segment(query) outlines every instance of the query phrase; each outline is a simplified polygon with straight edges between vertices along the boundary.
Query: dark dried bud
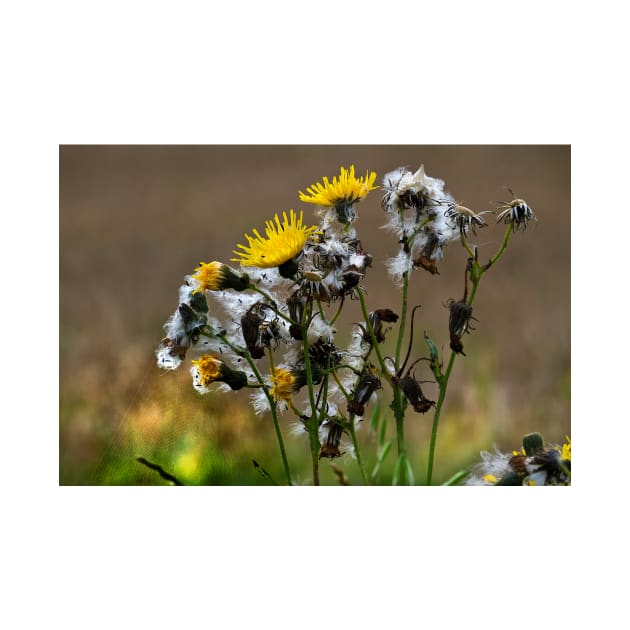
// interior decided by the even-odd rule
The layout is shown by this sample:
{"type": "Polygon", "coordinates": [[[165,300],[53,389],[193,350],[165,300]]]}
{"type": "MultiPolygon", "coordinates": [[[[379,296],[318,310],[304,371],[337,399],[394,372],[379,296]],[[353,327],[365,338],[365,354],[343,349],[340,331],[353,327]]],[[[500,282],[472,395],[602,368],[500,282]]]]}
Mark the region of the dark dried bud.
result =
{"type": "Polygon", "coordinates": [[[437,261],[442,259],[442,247],[447,243],[432,231],[428,235],[425,243],[418,255],[413,261],[414,267],[421,267],[428,271],[434,275],[439,273],[437,266],[437,261]]]}
{"type": "MultiPolygon", "coordinates": [[[[377,309],[369,314],[369,321],[374,333],[376,339],[378,343],[382,343],[385,339],[385,331],[383,328],[383,322],[390,323],[394,323],[398,321],[399,317],[395,312],[390,309],[377,309]]],[[[371,342],[371,337],[368,331],[366,329],[363,336],[364,341],[371,342]]]]}
{"type": "Polygon", "coordinates": [[[343,294],[346,294],[350,292],[356,287],[357,287],[364,275],[355,270],[349,269],[342,274],[342,286],[343,294]]]}
{"type": "Polygon", "coordinates": [[[421,389],[420,384],[415,378],[408,374],[408,375],[398,381],[398,383],[404,394],[411,404],[416,412],[421,413],[425,413],[435,406],[435,402],[430,400],[425,397],[421,389]]]}
{"type": "Polygon", "coordinates": [[[326,438],[321,445],[319,455],[320,460],[322,457],[333,458],[340,457],[341,455],[339,447],[344,430],[342,426],[337,421],[330,419],[325,422],[324,428],[326,431],[326,438]]]}
{"type": "Polygon", "coordinates": [[[320,338],[309,347],[309,354],[311,361],[324,368],[328,365],[328,361],[331,368],[340,363],[342,356],[341,351],[332,343],[327,342],[320,338]]]}
{"type": "Polygon", "coordinates": [[[455,336],[451,334],[450,341],[450,348],[455,352],[464,356],[466,355],[463,351],[463,344],[460,337],[455,336]]]}
{"type": "Polygon", "coordinates": [[[259,345],[259,330],[263,320],[256,312],[252,310],[256,305],[255,305],[241,317],[241,329],[245,343],[249,352],[254,359],[258,359],[264,357],[264,348],[259,345]]]}
{"type": "Polygon", "coordinates": [[[413,264],[414,268],[422,268],[434,275],[439,275],[439,271],[437,267],[437,262],[421,254],[413,259],[413,264]]]}
{"type": "Polygon", "coordinates": [[[471,322],[472,316],[472,307],[463,301],[455,301],[451,299],[447,304],[450,312],[449,322],[450,344],[451,349],[457,353],[465,355],[461,339],[462,335],[472,329],[471,322]]]}
{"type": "Polygon", "coordinates": [[[391,323],[395,323],[398,321],[399,317],[395,312],[390,309],[377,309],[372,313],[379,319],[384,322],[391,323]]]}
{"type": "Polygon", "coordinates": [[[348,403],[348,412],[359,416],[363,416],[365,411],[365,405],[376,390],[381,389],[381,380],[369,370],[364,369],[354,391],[353,397],[348,403]]]}
{"type": "Polygon", "coordinates": [[[411,208],[415,209],[419,214],[425,206],[428,199],[419,191],[408,190],[400,195],[398,195],[396,204],[399,210],[411,209],[411,208]]]}
{"type": "Polygon", "coordinates": [[[244,340],[248,350],[253,358],[258,359],[264,357],[264,348],[269,346],[280,338],[280,333],[277,316],[271,307],[261,302],[256,302],[245,314],[241,319],[241,327],[244,340]]]}

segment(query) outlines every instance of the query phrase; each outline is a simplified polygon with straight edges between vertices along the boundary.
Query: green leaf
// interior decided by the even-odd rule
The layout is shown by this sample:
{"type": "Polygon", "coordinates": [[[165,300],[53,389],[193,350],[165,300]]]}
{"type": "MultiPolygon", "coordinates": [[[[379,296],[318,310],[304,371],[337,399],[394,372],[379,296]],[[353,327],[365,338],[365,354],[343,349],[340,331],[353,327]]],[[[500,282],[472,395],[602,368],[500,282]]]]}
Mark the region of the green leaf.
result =
{"type": "Polygon", "coordinates": [[[380,427],[379,438],[379,445],[383,445],[385,441],[386,432],[387,428],[387,422],[385,421],[385,417],[384,417],[380,427]]]}
{"type": "Polygon", "coordinates": [[[440,485],[445,486],[452,486],[456,485],[468,475],[468,470],[461,470],[453,475],[446,481],[440,485]]]}
{"type": "Polygon", "coordinates": [[[378,401],[373,409],[370,417],[369,424],[370,428],[375,432],[377,432],[380,419],[380,407],[378,401]]]}
{"type": "Polygon", "coordinates": [[[392,485],[414,485],[415,483],[414,477],[410,462],[404,453],[399,455],[394,468],[394,472],[392,481],[392,485]]]}
{"type": "Polygon", "coordinates": [[[390,450],[392,446],[393,440],[390,440],[378,448],[377,455],[377,462],[372,471],[371,475],[371,479],[374,480],[376,479],[380,471],[382,465],[390,450]]]}

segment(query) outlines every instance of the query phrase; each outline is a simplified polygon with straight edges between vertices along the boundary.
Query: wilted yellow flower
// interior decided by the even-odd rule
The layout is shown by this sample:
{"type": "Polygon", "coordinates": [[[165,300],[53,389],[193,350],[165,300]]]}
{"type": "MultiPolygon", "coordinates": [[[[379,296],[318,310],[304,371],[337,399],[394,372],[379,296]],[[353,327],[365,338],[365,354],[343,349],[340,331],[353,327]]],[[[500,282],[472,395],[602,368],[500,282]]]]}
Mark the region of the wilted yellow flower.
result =
{"type": "Polygon", "coordinates": [[[196,371],[197,379],[199,385],[206,387],[212,383],[222,378],[222,370],[223,362],[214,356],[209,354],[204,354],[199,359],[190,361],[196,371]]]}
{"type": "Polygon", "coordinates": [[[198,285],[193,293],[203,292],[207,290],[216,291],[231,288],[239,291],[243,291],[249,287],[249,278],[246,274],[237,272],[221,262],[214,261],[210,263],[200,262],[200,266],[195,269],[196,274],[192,275],[192,279],[196,281],[198,285]]]}
{"type": "Polygon", "coordinates": [[[193,385],[196,390],[203,394],[209,393],[207,389],[210,384],[220,381],[225,383],[233,390],[239,390],[247,385],[247,377],[245,373],[241,371],[232,369],[223,361],[216,356],[211,354],[204,354],[199,359],[191,361],[191,373],[193,377],[193,385]]]}
{"type": "Polygon", "coordinates": [[[271,379],[273,386],[269,392],[276,402],[282,400],[290,403],[291,401],[292,395],[295,390],[297,380],[294,374],[289,370],[282,368],[276,368],[272,370],[271,379]]]}
{"type": "Polygon", "coordinates": [[[291,260],[301,252],[309,236],[318,230],[317,226],[307,227],[302,224],[304,213],[300,212],[299,219],[294,210],[290,210],[289,218],[284,211],[282,224],[277,213],[274,218],[275,222],[266,220],[266,238],[262,237],[256,229],[253,230],[254,238],[245,233],[249,246],[237,245],[242,251],[233,251],[239,258],[230,259],[246,267],[258,267],[265,268],[278,267],[291,260]]]}
{"type": "Polygon", "coordinates": [[[379,187],[373,185],[376,179],[376,172],[366,172],[365,177],[356,178],[353,164],[348,171],[341,166],[339,178],[335,176],[331,184],[327,177],[323,177],[323,183],[316,183],[306,189],[308,194],[299,191],[299,197],[301,201],[327,207],[342,203],[349,205],[363,198],[371,191],[379,187]]]}

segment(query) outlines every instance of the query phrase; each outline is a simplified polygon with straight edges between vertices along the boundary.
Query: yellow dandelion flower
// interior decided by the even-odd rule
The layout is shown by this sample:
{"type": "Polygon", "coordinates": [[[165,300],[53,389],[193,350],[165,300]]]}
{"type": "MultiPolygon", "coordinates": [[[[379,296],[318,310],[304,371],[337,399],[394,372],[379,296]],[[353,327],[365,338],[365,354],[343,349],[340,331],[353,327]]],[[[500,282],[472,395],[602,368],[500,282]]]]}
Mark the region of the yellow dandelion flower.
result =
{"type": "Polygon", "coordinates": [[[276,368],[272,370],[271,379],[273,386],[269,392],[276,402],[282,400],[291,403],[293,391],[295,391],[297,380],[294,374],[289,370],[282,368],[276,368]]]}
{"type": "Polygon", "coordinates": [[[348,171],[341,166],[339,178],[335,176],[331,184],[327,177],[323,177],[323,183],[316,183],[306,189],[308,194],[299,191],[299,197],[301,201],[326,207],[335,206],[339,204],[350,205],[360,200],[367,195],[370,191],[379,188],[373,185],[376,179],[376,173],[367,171],[365,177],[356,178],[353,164],[348,171]]]}
{"type": "Polygon", "coordinates": [[[199,359],[191,361],[193,367],[196,371],[197,379],[199,385],[206,387],[212,383],[222,378],[223,374],[222,368],[224,364],[221,360],[210,354],[204,354],[199,359]]]}
{"type": "Polygon", "coordinates": [[[307,227],[303,225],[303,213],[300,212],[299,219],[292,208],[288,217],[284,211],[282,224],[277,213],[274,218],[275,222],[266,220],[266,238],[262,237],[256,229],[253,230],[254,238],[245,233],[249,246],[237,245],[242,251],[232,251],[235,255],[241,257],[230,259],[246,267],[259,267],[264,268],[279,267],[295,258],[302,250],[309,236],[317,231],[317,226],[307,227]]]}
{"type": "Polygon", "coordinates": [[[497,480],[496,476],[490,473],[483,476],[483,480],[488,483],[492,484],[496,484],[497,480]]]}
{"type": "Polygon", "coordinates": [[[249,278],[246,274],[237,272],[221,262],[215,261],[210,263],[200,262],[199,266],[195,270],[196,273],[192,275],[192,279],[196,281],[198,285],[192,293],[203,292],[207,290],[216,291],[231,288],[239,291],[243,291],[249,287],[249,278]]]}

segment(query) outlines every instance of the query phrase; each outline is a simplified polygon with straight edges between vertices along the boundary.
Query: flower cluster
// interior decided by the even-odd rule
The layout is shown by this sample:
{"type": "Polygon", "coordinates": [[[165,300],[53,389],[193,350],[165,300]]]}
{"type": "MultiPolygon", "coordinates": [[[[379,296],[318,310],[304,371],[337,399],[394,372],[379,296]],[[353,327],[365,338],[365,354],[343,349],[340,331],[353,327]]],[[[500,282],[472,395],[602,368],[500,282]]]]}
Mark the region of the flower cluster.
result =
{"type": "Polygon", "coordinates": [[[400,240],[401,248],[399,254],[388,261],[387,265],[392,278],[399,284],[404,274],[409,274],[413,268],[422,268],[433,274],[439,273],[437,263],[443,258],[445,245],[458,237],[457,224],[450,219],[449,210],[455,203],[454,198],[444,190],[444,181],[426,175],[423,165],[414,173],[401,167],[385,175],[383,185],[385,192],[381,204],[388,217],[385,227],[393,232],[400,240]]]}
{"type": "Polygon", "coordinates": [[[475,465],[470,474],[464,481],[464,485],[513,485],[522,486],[571,485],[571,442],[570,437],[566,436],[566,441],[563,445],[547,444],[539,433],[533,433],[525,436],[521,450],[506,454],[497,450],[492,453],[485,451],[481,453],[481,462],[475,465]]]}
{"type": "MultiPolygon", "coordinates": [[[[318,205],[319,224],[305,222],[303,211],[287,210],[265,222],[264,235],[254,228],[233,251],[238,269],[219,261],[200,262],[180,288],[178,308],[165,324],[166,335],[155,352],[159,368],[176,370],[188,355],[191,360],[190,372],[196,392],[250,390],[250,401],[256,415],[270,414],[274,423],[288,483],[292,483],[278,415],[288,412],[295,417],[294,432],[308,437],[312,456],[314,483],[318,483],[318,463],[321,458],[332,459],[355,453],[365,482],[368,478],[359,458],[356,431],[386,384],[391,387],[399,453],[393,478],[414,479],[404,446],[403,421],[407,408],[420,415],[434,410],[438,419],[454,357],[463,353],[462,335],[473,330],[472,301],[480,278],[503,251],[482,268],[466,239],[487,224],[483,216],[458,203],[445,189],[444,181],[426,175],[423,165],[414,172],[401,167],[384,175],[381,206],[387,217],[386,228],[395,234],[401,251],[385,263],[395,283],[403,287],[400,314],[387,306],[368,311],[362,284],[374,261],[356,232],[357,205],[377,188],[375,171],[357,178],[354,166],[340,168],[339,174],[308,186],[298,194],[301,202],[318,205]],[[460,240],[468,253],[463,299],[448,301],[451,357],[447,371],[442,373],[442,360],[436,345],[425,331],[424,336],[430,357],[414,355],[414,318],[420,305],[412,307],[406,353],[403,345],[407,313],[407,288],[411,271],[421,268],[435,275],[448,243],[460,240]],[[352,325],[349,342],[338,344],[336,323],[345,305],[359,302],[363,320],[352,325]],[[421,387],[428,382],[441,388],[437,404],[421,387]],[[431,369],[432,380],[420,380],[415,376],[421,365],[431,369]],[[384,347],[394,334],[395,354],[385,356],[384,347]]],[[[570,456],[554,447],[544,447],[528,436],[523,454],[510,456],[482,454],[483,462],[470,477],[469,483],[563,484],[570,478],[570,456]]],[[[503,250],[511,232],[524,227],[534,214],[524,200],[516,199],[503,208],[498,220],[509,223],[503,250]]],[[[387,449],[383,441],[375,471],[379,470],[387,449]]],[[[434,429],[429,460],[433,461],[434,429]]]]}
{"type": "Polygon", "coordinates": [[[195,389],[202,394],[210,393],[214,384],[225,390],[251,389],[251,403],[257,414],[293,411],[302,429],[317,435],[321,446],[320,457],[337,457],[353,450],[345,441],[349,433],[349,423],[358,423],[374,391],[373,385],[364,385],[367,356],[371,347],[368,343],[356,349],[356,334],[345,351],[334,344],[334,318],[328,311],[352,299],[372,262],[372,257],[363,247],[353,226],[357,218],[356,206],[375,186],[376,173],[370,172],[358,179],[352,166],[340,169],[340,176],[310,186],[298,194],[302,201],[319,205],[320,225],[305,224],[303,212],[290,211],[277,214],[265,224],[264,236],[256,229],[245,235],[246,245],[238,244],[231,260],[241,265],[239,270],[217,261],[200,263],[181,288],[179,306],[165,326],[167,334],[156,353],[159,367],[169,370],[178,368],[188,352],[192,358],[191,372],[195,389]],[[325,387],[313,405],[305,390],[321,384],[325,378],[325,387]],[[352,419],[338,410],[352,408],[352,419]],[[275,354],[282,355],[278,363],[274,358],[275,354]]]}

